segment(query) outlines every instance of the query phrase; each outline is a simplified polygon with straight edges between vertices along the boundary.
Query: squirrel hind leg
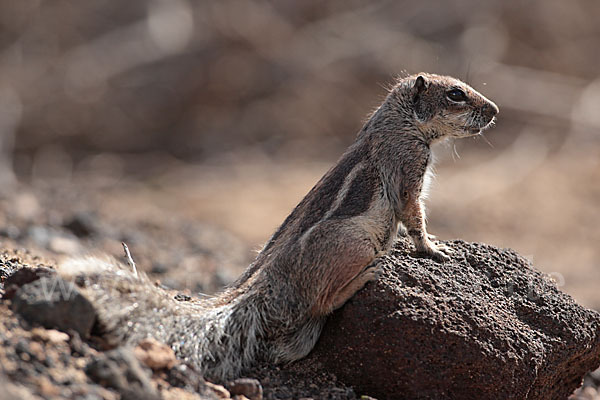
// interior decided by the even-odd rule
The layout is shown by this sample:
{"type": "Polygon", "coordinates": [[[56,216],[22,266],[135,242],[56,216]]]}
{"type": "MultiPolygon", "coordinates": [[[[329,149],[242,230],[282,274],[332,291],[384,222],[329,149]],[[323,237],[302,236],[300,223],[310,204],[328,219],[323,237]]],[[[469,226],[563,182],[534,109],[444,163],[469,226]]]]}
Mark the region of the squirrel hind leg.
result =
{"type": "Polygon", "coordinates": [[[325,322],[325,317],[317,317],[310,319],[289,336],[285,336],[278,338],[274,345],[274,349],[272,355],[272,361],[276,363],[289,363],[306,357],[314,347],[320,335],[325,322]]]}
{"type": "Polygon", "coordinates": [[[309,267],[311,281],[316,287],[312,293],[313,298],[309,301],[313,304],[311,311],[312,316],[326,316],[342,305],[369,281],[378,277],[374,270],[369,269],[377,254],[369,237],[361,227],[348,223],[344,228],[345,232],[340,233],[339,227],[324,224],[312,232],[312,237],[307,240],[304,249],[307,254],[321,254],[319,262],[309,267]],[[341,243],[336,239],[334,243],[328,238],[336,238],[343,234],[344,239],[341,243]]]}
{"type": "Polygon", "coordinates": [[[381,266],[377,263],[369,265],[358,275],[353,279],[335,295],[331,304],[331,312],[341,307],[357,292],[364,287],[366,283],[377,280],[377,278],[382,274],[381,266]]]}

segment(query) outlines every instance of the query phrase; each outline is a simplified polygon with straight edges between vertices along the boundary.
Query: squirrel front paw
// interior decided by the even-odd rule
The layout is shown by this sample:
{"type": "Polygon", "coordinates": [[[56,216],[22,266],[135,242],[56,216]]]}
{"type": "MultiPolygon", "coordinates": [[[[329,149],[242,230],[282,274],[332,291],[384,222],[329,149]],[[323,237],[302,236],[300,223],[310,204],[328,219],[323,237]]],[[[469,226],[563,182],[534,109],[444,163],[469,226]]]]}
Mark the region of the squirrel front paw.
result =
{"type": "Polygon", "coordinates": [[[426,255],[434,260],[438,262],[444,262],[449,261],[452,254],[452,249],[444,244],[438,243],[437,245],[428,239],[424,241],[423,245],[418,247],[417,250],[418,252],[426,255]]]}

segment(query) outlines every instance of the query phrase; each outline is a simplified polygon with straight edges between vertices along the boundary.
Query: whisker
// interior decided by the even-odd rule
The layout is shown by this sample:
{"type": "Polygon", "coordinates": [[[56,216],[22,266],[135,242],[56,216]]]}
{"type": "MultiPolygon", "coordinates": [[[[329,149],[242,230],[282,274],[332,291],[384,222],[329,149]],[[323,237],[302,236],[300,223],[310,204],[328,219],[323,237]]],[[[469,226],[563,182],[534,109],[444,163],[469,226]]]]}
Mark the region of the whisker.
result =
{"type": "Polygon", "coordinates": [[[457,161],[456,160],[461,158],[457,151],[456,142],[453,142],[453,161],[457,161]],[[456,155],[456,159],[455,157],[456,155]]]}
{"type": "Polygon", "coordinates": [[[481,132],[477,135],[481,137],[482,137],[485,142],[492,148],[494,148],[493,144],[492,144],[482,132],[481,132]]]}

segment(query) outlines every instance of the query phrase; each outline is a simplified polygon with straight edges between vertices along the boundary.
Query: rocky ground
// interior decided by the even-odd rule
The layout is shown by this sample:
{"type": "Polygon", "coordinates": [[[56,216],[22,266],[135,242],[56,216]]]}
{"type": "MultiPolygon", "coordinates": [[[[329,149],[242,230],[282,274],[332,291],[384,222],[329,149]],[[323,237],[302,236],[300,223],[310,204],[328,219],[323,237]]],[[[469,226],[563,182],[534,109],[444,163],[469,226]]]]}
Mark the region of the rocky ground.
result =
{"type": "MultiPolygon", "coordinates": [[[[244,380],[221,386],[206,382],[189,366],[177,361],[171,351],[158,343],[143,343],[135,349],[121,348],[111,349],[93,334],[87,338],[84,330],[45,328],[31,321],[42,321],[51,314],[24,311],[17,302],[43,292],[44,288],[35,282],[38,277],[50,275],[62,258],[90,252],[108,253],[118,258],[123,257],[121,242],[127,243],[139,268],[157,282],[180,296],[195,296],[212,293],[235,278],[252,258],[252,251],[247,244],[225,231],[173,213],[162,213],[149,201],[137,201],[134,195],[117,207],[108,199],[118,192],[140,192],[128,181],[108,190],[73,190],[69,188],[16,186],[0,200],[0,248],[0,369],[0,382],[5,389],[0,394],[0,399],[72,398],[77,399],[201,399],[228,398],[245,399],[346,399],[369,398],[340,381],[313,357],[287,367],[261,366],[244,380]],[[25,285],[29,290],[17,292],[17,288],[25,285]]],[[[586,379],[583,386],[573,397],[579,399],[595,399],[600,397],[597,390],[598,372],[592,372],[586,379]]],[[[59,310],[59,314],[70,320],[66,326],[85,326],[86,308],[82,305],[78,312],[59,310]]]]}

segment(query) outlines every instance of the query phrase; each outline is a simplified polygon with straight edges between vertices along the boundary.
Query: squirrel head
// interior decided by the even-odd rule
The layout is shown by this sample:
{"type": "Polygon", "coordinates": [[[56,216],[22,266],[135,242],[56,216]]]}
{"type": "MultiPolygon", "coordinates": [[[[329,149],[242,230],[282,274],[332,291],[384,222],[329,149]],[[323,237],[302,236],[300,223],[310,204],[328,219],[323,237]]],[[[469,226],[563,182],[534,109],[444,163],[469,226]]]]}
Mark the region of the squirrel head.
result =
{"type": "Polygon", "coordinates": [[[495,116],[499,111],[497,106],[491,101],[462,81],[451,77],[421,73],[400,80],[393,90],[400,99],[403,106],[409,105],[412,115],[408,117],[416,129],[430,142],[449,137],[466,137],[479,134],[493,123],[495,116]]]}

